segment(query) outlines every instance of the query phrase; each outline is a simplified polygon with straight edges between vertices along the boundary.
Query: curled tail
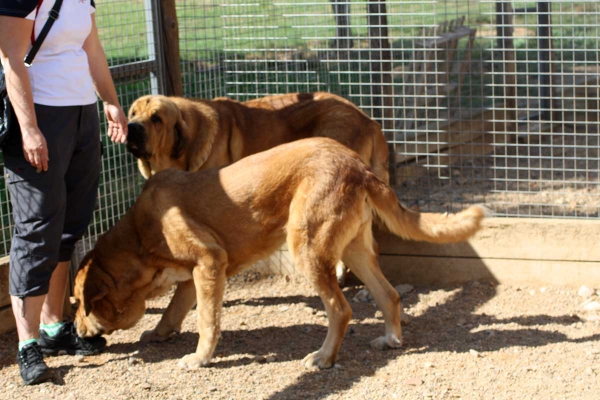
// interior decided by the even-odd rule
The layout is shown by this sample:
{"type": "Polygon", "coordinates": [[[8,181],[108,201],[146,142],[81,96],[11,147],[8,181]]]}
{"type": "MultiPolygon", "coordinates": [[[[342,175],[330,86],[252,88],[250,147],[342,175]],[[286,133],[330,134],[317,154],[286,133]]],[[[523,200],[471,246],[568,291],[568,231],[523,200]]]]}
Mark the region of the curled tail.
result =
{"type": "Polygon", "coordinates": [[[447,243],[460,242],[468,239],[480,229],[482,220],[488,215],[489,211],[484,206],[473,206],[456,214],[420,213],[407,209],[400,204],[395,194],[392,190],[373,175],[370,175],[367,181],[368,196],[374,211],[391,232],[400,237],[407,239],[437,243],[447,243]]]}

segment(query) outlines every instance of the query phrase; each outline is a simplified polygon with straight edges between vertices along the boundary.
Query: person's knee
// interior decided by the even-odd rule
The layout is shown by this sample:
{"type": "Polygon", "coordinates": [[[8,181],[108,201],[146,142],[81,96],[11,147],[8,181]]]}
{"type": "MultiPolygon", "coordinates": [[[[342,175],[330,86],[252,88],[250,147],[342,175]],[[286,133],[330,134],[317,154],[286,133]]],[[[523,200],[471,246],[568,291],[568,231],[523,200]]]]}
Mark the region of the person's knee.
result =
{"type": "Polygon", "coordinates": [[[71,261],[75,248],[76,242],[80,239],[78,239],[72,243],[62,243],[60,248],[59,253],[58,261],[61,262],[71,261]]]}
{"type": "Polygon", "coordinates": [[[11,250],[11,255],[9,275],[9,291],[12,296],[23,298],[28,297],[44,295],[48,294],[50,279],[52,274],[58,263],[58,257],[55,255],[43,255],[32,253],[25,255],[14,254],[11,250]]]}

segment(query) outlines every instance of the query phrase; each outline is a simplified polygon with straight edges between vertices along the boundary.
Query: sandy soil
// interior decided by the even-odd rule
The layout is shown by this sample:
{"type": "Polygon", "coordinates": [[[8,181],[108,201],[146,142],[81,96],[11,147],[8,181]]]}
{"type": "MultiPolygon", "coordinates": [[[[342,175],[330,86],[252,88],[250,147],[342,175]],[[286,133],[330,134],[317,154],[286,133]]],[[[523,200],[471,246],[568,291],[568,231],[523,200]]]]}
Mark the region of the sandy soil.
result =
{"type": "Polygon", "coordinates": [[[195,349],[197,338],[193,312],[186,320],[181,334],[162,344],[138,345],[137,340],[142,332],[155,326],[168,301],[167,296],[151,301],[147,314],[134,329],[109,335],[106,354],[81,359],[73,356],[50,357],[48,364],[60,372],[59,384],[48,383],[33,387],[22,387],[15,360],[16,334],[0,335],[0,399],[381,399],[596,399],[600,390],[600,321],[587,321],[581,306],[582,299],[574,288],[494,286],[485,282],[442,288],[420,287],[402,297],[412,320],[404,329],[404,349],[376,353],[367,344],[384,330],[381,315],[371,303],[356,303],[351,300],[362,286],[346,287],[344,291],[354,310],[353,319],[339,354],[338,365],[330,370],[317,371],[305,370],[299,360],[319,347],[326,334],[326,319],[321,301],[300,277],[269,277],[260,279],[256,274],[246,274],[230,282],[227,290],[223,320],[223,334],[211,367],[187,373],[177,367],[177,360],[195,349]]]}

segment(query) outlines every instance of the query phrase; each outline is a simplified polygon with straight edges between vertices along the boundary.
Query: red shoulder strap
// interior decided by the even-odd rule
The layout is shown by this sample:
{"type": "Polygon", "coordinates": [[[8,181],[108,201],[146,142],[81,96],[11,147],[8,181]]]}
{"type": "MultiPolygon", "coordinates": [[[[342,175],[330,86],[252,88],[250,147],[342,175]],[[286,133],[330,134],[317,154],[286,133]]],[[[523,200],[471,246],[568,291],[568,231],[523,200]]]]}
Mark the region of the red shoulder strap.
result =
{"type": "Polygon", "coordinates": [[[35,41],[35,19],[36,19],[39,12],[39,10],[43,2],[43,0],[38,0],[38,3],[36,9],[36,13],[34,19],[33,27],[31,35],[31,44],[33,45],[35,41]]]}

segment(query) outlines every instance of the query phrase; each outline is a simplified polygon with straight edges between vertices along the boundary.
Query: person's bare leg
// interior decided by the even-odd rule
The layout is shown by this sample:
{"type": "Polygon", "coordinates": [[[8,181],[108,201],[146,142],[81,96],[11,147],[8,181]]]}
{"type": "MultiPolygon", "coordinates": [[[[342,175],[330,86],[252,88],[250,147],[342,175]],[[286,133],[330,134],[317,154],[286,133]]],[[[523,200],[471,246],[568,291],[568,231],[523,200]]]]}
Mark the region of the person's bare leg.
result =
{"type": "Polygon", "coordinates": [[[51,277],[48,294],[46,296],[41,312],[41,324],[48,325],[63,321],[63,316],[65,296],[68,279],[70,263],[68,260],[63,262],[59,262],[51,277]]]}
{"type": "Polygon", "coordinates": [[[39,335],[38,333],[40,321],[40,315],[45,297],[46,296],[42,295],[41,296],[29,297],[22,299],[15,296],[11,296],[11,300],[13,312],[15,319],[19,341],[22,342],[31,339],[37,339],[39,335]]]}
{"type": "Polygon", "coordinates": [[[63,316],[64,298],[66,288],[70,262],[59,262],[51,277],[48,294],[44,295],[22,298],[11,296],[12,309],[15,317],[18,336],[20,342],[31,339],[38,339],[40,322],[47,325],[63,321],[63,316]]]}

